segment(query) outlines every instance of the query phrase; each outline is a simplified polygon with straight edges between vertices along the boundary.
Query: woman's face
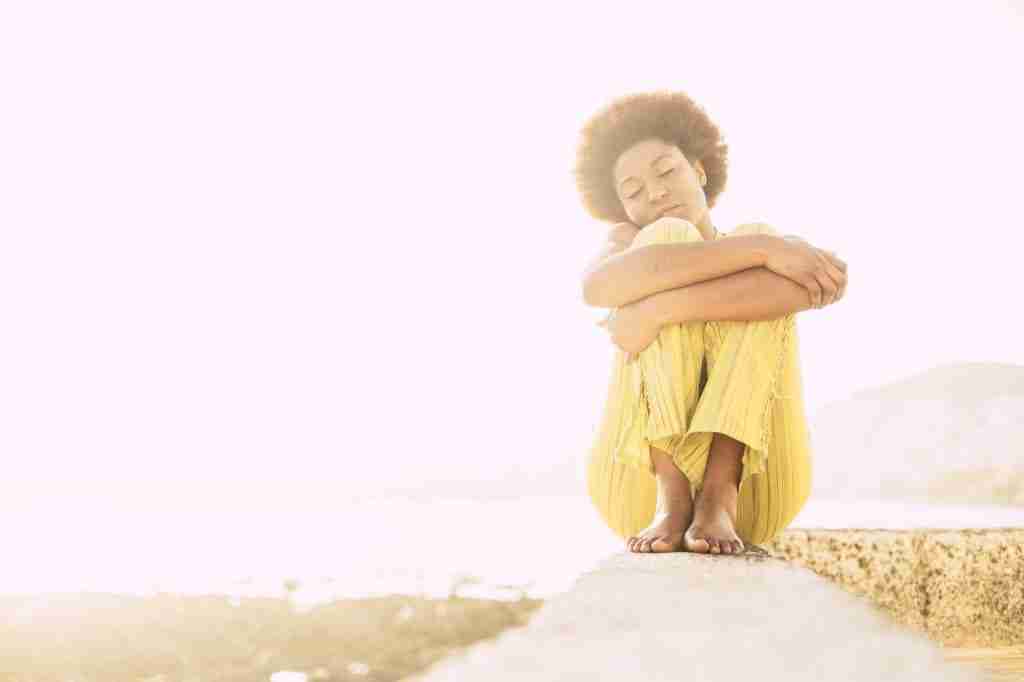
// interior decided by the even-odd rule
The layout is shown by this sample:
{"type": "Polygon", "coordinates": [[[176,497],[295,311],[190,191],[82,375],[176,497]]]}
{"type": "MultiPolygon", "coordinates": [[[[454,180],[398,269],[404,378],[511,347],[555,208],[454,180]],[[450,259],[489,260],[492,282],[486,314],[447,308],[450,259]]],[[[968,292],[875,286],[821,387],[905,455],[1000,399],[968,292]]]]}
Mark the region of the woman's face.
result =
{"type": "Polygon", "coordinates": [[[706,199],[700,180],[706,176],[699,160],[692,166],[677,146],[652,138],[638,142],[620,154],[613,169],[616,191],[631,222],[639,227],[644,227],[665,214],[687,219],[696,226],[707,212],[706,199]]]}

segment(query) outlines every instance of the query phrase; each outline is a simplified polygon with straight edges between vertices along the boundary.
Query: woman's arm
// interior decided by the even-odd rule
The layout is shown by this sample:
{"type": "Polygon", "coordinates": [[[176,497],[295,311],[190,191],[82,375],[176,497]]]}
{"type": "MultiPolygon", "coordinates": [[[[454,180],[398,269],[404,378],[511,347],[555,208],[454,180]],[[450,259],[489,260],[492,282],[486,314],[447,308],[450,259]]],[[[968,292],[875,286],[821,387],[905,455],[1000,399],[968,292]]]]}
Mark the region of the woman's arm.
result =
{"type": "MultiPolygon", "coordinates": [[[[803,286],[764,267],[756,267],[699,283],[654,294],[637,302],[644,314],[662,325],[700,320],[720,320],[743,321],[768,320],[809,309],[813,307],[803,286]]],[[[739,240],[741,236],[729,238],[739,240]]]]}
{"type": "Polygon", "coordinates": [[[710,241],[662,243],[649,244],[615,254],[588,271],[584,279],[584,300],[588,305],[607,308],[618,307],[664,291],[668,291],[764,265],[767,256],[768,240],[780,238],[769,234],[748,234],[710,241]]]}
{"type": "Polygon", "coordinates": [[[592,272],[600,267],[601,263],[608,258],[629,248],[634,238],[639,232],[639,228],[629,223],[618,223],[612,227],[609,233],[607,242],[601,250],[584,269],[583,278],[585,282],[592,272]]]}

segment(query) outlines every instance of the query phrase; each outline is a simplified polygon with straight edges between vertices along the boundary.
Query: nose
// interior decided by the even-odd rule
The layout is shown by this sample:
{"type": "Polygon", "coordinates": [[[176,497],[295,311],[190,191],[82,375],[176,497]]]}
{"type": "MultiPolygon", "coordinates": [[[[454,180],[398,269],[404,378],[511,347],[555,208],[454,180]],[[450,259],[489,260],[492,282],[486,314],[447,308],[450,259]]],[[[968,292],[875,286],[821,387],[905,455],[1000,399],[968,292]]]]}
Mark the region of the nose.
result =
{"type": "Polygon", "coordinates": [[[651,201],[655,202],[659,200],[666,194],[666,190],[664,186],[660,184],[650,184],[649,196],[651,201]]]}

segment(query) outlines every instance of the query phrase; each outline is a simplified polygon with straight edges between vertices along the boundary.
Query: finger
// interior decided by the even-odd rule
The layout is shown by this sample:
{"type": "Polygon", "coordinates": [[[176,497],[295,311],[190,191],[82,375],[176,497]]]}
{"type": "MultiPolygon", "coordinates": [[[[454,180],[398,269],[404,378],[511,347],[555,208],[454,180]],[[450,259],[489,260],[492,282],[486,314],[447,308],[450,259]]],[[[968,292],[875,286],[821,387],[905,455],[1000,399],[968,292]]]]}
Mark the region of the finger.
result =
{"type": "Polygon", "coordinates": [[[842,299],[846,288],[848,277],[848,268],[845,262],[835,256],[832,251],[819,250],[828,275],[832,281],[836,283],[836,294],[832,301],[834,303],[842,299]]]}
{"type": "Polygon", "coordinates": [[[846,272],[846,263],[834,257],[827,252],[819,251],[819,255],[824,263],[826,263],[830,268],[834,268],[836,271],[844,273],[846,272]]]}
{"type": "Polygon", "coordinates": [[[818,271],[815,275],[821,287],[821,295],[819,307],[824,307],[832,303],[838,291],[838,283],[834,281],[826,272],[818,271]]]}
{"type": "Polygon", "coordinates": [[[822,293],[820,284],[814,275],[807,275],[804,279],[803,284],[808,292],[812,308],[818,308],[820,304],[822,293]]]}
{"type": "Polygon", "coordinates": [[[819,251],[819,255],[822,261],[829,270],[830,274],[835,280],[837,274],[844,277],[847,269],[846,263],[832,256],[829,252],[819,251]]]}
{"type": "Polygon", "coordinates": [[[845,275],[840,271],[823,255],[818,254],[825,272],[818,274],[818,278],[823,287],[823,293],[822,306],[831,305],[836,299],[839,289],[845,280],[845,275]]]}
{"type": "Polygon", "coordinates": [[[846,262],[841,259],[832,251],[822,249],[818,249],[819,254],[823,256],[837,268],[845,273],[847,266],[846,262]]]}
{"type": "Polygon", "coordinates": [[[831,264],[828,267],[830,277],[836,283],[837,287],[836,293],[832,301],[833,304],[841,299],[847,282],[847,275],[845,271],[841,271],[831,264]]]}

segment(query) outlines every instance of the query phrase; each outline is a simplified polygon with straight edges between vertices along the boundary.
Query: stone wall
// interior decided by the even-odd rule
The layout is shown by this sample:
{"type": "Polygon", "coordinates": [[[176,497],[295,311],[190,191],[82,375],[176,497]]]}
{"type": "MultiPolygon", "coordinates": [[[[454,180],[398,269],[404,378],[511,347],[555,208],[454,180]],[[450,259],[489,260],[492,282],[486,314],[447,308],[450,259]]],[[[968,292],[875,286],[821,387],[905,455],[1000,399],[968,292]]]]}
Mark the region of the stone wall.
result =
{"type": "Polygon", "coordinates": [[[864,595],[899,621],[948,646],[1003,646],[1024,644],[1024,528],[975,530],[789,530],[763,548],[775,555],[807,568],[855,594],[864,595]]]}

